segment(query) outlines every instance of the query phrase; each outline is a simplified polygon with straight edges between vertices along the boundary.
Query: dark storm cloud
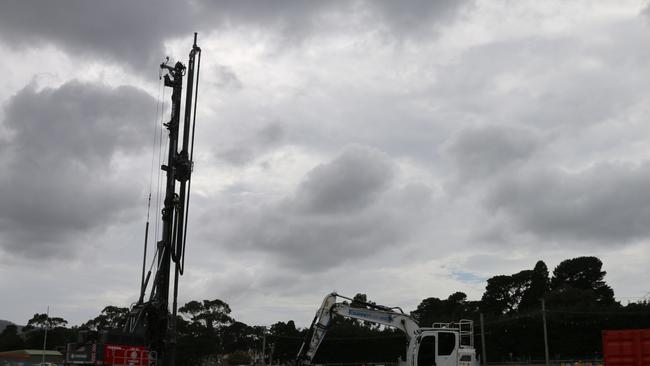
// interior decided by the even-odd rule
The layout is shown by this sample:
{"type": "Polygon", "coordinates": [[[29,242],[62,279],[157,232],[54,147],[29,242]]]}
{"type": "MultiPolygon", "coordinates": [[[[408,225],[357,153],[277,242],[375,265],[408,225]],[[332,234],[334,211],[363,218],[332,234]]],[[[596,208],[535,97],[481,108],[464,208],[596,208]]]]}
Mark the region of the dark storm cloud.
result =
{"type": "Polygon", "coordinates": [[[489,194],[488,207],[503,212],[521,230],[532,233],[540,238],[552,241],[557,239],[580,240],[611,245],[619,245],[632,240],[647,237],[650,233],[650,228],[647,224],[650,219],[650,192],[647,188],[650,184],[650,164],[646,163],[638,166],[619,163],[602,163],[578,172],[567,172],[556,169],[549,169],[519,174],[503,182],[489,194]]]}
{"type": "Polygon", "coordinates": [[[452,18],[465,1],[413,1],[396,3],[391,1],[338,1],[326,2],[287,0],[273,1],[197,0],[184,2],[147,0],[143,1],[116,0],[102,1],[68,0],[61,2],[26,0],[7,0],[0,5],[0,39],[15,47],[31,47],[35,45],[53,43],[75,56],[89,56],[124,62],[137,70],[147,70],[164,56],[164,41],[177,37],[188,37],[195,31],[205,34],[211,30],[239,26],[246,26],[275,31],[289,38],[303,38],[316,32],[330,33],[329,25],[324,27],[319,19],[323,16],[349,17],[356,12],[368,10],[390,29],[399,32],[434,24],[438,21],[452,18]]]}
{"type": "Polygon", "coordinates": [[[2,176],[0,180],[0,229],[0,246],[29,256],[68,255],[70,248],[64,239],[70,234],[83,234],[94,228],[108,224],[107,220],[116,218],[134,205],[138,188],[134,189],[134,181],[138,178],[126,175],[125,170],[129,170],[129,155],[138,153],[151,140],[147,137],[156,101],[143,91],[132,87],[111,88],[105,85],[69,82],[56,89],[35,90],[34,86],[27,86],[6,103],[4,125],[8,132],[7,140],[0,148],[2,176]]]}
{"type": "Polygon", "coordinates": [[[14,46],[27,48],[36,45],[52,43],[63,48],[73,56],[90,56],[123,62],[139,70],[148,69],[164,56],[163,41],[170,36],[190,35],[189,6],[181,6],[171,1],[130,1],[126,0],[102,1],[68,0],[61,2],[22,0],[9,0],[0,4],[0,39],[14,46]]]}
{"type": "Polygon", "coordinates": [[[236,250],[251,250],[270,254],[283,264],[304,270],[317,271],[351,260],[370,257],[383,251],[388,247],[402,245],[410,239],[430,217],[429,209],[432,205],[432,191],[428,186],[417,184],[398,186],[395,180],[394,163],[385,155],[377,151],[361,147],[351,147],[333,161],[318,166],[308,173],[304,181],[297,187],[295,195],[276,202],[260,203],[256,198],[248,196],[231,197],[228,207],[220,206],[218,216],[224,216],[219,226],[214,225],[215,210],[209,211],[203,218],[208,229],[204,234],[211,238],[221,238],[230,247],[236,250]]]}
{"type": "Polygon", "coordinates": [[[539,137],[532,131],[515,127],[495,126],[484,126],[484,127],[462,130],[449,145],[446,150],[454,161],[462,179],[486,178],[504,169],[511,168],[526,161],[540,145],[539,137]]]}

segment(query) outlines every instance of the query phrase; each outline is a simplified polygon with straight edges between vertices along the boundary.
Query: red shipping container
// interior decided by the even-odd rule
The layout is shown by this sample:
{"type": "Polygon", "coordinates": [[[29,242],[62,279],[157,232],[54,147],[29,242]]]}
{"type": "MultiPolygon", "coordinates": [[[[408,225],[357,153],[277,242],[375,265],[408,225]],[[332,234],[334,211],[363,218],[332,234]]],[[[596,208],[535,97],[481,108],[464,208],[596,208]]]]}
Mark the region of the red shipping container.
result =
{"type": "Polygon", "coordinates": [[[630,329],[626,330],[602,330],[603,353],[605,366],[650,366],[650,329],[630,329]]]}
{"type": "Polygon", "coordinates": [[[147,349],[143,346],[136,346],[112,344],[105,344],[104,351],[104,365],[113,365],[136,366],[148,366],[149,360],[149,355],[147,349]]]}

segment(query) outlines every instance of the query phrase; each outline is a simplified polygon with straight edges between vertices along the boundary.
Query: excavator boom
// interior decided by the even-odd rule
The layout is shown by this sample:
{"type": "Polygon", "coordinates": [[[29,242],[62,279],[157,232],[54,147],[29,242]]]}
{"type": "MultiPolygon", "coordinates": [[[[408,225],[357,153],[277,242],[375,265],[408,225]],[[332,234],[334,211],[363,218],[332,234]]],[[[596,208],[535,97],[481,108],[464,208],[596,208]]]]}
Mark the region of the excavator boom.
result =
{"type": "Polygon", "coordinates": [[[317,351],[329,328],[333,315],[337,315],[345,317],[367,321],[399,329],[405,333],[408,341],[420,332],[417,322],[409,316],[401,312],[396,311],[391,308],[380,306],[373,304],[360,302],[356,300],[352,301],[368,307],[358,307],[342,302],[336,302],[338,296],[346,299],[351,300],[332,292],[325,297],[320,308],[318,309],[297,356],[297,364],[302,365],[310,365],[317,351]]]}

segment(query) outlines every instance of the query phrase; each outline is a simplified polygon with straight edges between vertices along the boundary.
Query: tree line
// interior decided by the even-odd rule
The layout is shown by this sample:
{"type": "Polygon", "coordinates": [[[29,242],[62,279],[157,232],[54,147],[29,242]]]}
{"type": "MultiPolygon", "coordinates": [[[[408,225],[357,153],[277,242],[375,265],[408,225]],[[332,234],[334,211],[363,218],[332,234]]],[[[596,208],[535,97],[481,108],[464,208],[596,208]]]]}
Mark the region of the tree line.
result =
{"type": "MultiPolygon", "coordinates": [[[[449,322],[470,318],[475,324],[475,343],[479,356],[485,347],[488,362],[544,360],[544,347],[541,300],[545,301],[550,353],[552,359],[598,359],[602,352],[600,340],[602,330],[650,327],[650,304],[646,299],[624,305],[616,301],[613,290],[605,281],[606,272],[602,270],[602,263],[597,257],[579,257],[562,261],[550,274],[544,261],[538,261],[533,269],[526,269],[510,275],[499,275],[489,278],[481,300],[471,301],[463,292],[454,292],[445,299],[430,297],[425,299],[409,314],[422,326],[430,326],[435,322],[449,322]],[[481,331],[485,338],[485,345],[481,344],[481,331]],[[481,314],[484,320],[481,328],[481,314]]],[[[229,305],[221,299],[188,302],[179,308],[177,320],[178,341],[177,346],[177,362],[180,366],[210,363],[220,355],[228,355],[229,364],[249,364],[260,361],[264,354],[265,362],[288,363],[294,359],[307,330],[297,328],[292,320],[277,322],[269,327],[247,325],[234,319],[229,305]]],[[[336,317],[327,336],[315,358],[314,363],[369,362],[391,362],[404,357],[406,339],[399,331],[356,320],[336,317]]],[[[62,348],[68,343],[75,341],[79,330],[102,331],[123,329],[129,312],[129,308],[110,305],[104,308],[99,315],[79,326],[68,327],[65,319],[36,313],[21,330],[15,325],[8,325],[0,335],[0,351],[28,348],[42,348],[46,328],[49,349],[62,348]]],[[[351,305],[355,307],[355,301],[368,302],[367,295],[358,293],[351,305]]]]}

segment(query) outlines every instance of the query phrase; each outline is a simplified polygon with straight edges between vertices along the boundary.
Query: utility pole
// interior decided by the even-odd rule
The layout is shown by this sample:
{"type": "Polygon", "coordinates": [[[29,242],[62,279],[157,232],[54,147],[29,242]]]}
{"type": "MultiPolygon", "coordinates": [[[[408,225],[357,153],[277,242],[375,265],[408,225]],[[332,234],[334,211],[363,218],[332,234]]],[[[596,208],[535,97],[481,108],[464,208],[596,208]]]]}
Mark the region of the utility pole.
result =
{"type": "Polygon", "coordinates": [[[275,343],[272,343],[271,346],[269,361],[269,365],[272,366],[273,364],[273,358],[275,347],[275,343]]]}
{"type": "Polygon", "coordinates": [[[543,326],[544,336],[545,358],[545,362],[546,366],[550,366],[549,359],[548,337],[547,333],[546,312],[545,303],[545,299],[541,299],[542,310],[543,326]]]}
{"type": "Polygon", "coordinates": [[[42,355],[42,362],[44,365],[45,361],[45,354],[47,338],[47,332],[49,324],[49,305],[47,308],[46,317],[45,330],[44,335],[44,339],[42,355]]]}
{"type": "Polygon", "coordinates": [[[481,342],[482,360],[481,364],[483,365],[487,365],[486,350],[485,337],[485,333],[484,320],[483,313],[480,313],[480,317],[481,337],[481,342]]]}
{"type": "Polygon", "coordinates": [[[266,364],[265,358],[266,348],[266,330],[265,328],[263,336],[262,353],[262,362],[265,366],[266,364]]]}

